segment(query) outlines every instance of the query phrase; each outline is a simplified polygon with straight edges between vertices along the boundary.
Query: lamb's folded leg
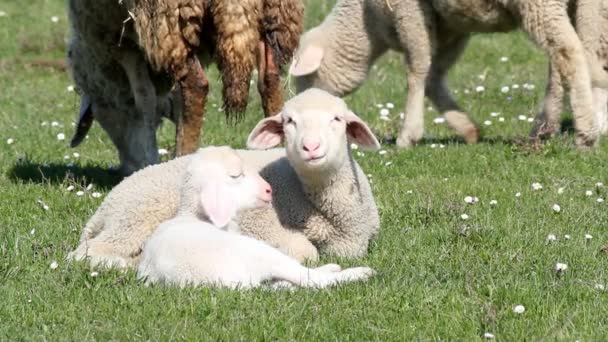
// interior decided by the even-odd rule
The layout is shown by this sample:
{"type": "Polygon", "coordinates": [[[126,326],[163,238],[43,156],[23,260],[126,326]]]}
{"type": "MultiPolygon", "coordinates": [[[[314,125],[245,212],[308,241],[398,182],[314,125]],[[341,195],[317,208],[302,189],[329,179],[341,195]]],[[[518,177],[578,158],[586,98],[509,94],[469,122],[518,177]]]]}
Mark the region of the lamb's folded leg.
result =
{"type": "Polygon", "coordinates": [[[192,153],[198,148],[209,85],[200,62],[196,56],[189,56],[185,65],[187,66],[174,75],[180,86],[182,91],[183,105],[183,111],[177,120],[176,129],[176,156],[179,156],[192,153]]]}
{"type": "Polygon", "coordinates": [[[265,116],[268,117],[273,115],[279,112],[283,105],[283,98],[281,90],[280,70],[274,59],[274,58],[271,48],[264,42],[259,42],[258,47],[258,91],[260,95],[265,116]]]}

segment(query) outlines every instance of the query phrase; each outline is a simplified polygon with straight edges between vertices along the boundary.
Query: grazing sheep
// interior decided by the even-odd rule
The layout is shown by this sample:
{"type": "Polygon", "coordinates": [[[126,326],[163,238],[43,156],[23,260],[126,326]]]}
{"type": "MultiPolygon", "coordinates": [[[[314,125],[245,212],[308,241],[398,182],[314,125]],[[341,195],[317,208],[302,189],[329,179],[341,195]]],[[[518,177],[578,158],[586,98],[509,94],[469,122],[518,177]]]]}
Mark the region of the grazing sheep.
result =
{"type": "Polygon", "coordinates": [[[258,89],[266,116],[279,112],[283,102],[279,74],[281,67],[289,61],[302,31],[303,7],[300,0],[250,0],[245,2],[180,0],[176,1],[127,0],[69,0],[68,10],[73,38],[69,51],[74,81],[82,94],[81,114],[71,146],[79,145],[95,118],[100,121],[119,151],[121,158],[121,169],[127,174],[158,161],[155,132],[161,117],[166,116],[176,122],[176,152],[178,156],[193,152],[198,146],[208,84],[198,56],[205,58],[204,62],[217,61],[222,73],[226,114],[241,113],[246,106],[252,69],[258,68],[258,89]],[[168,101],[171,105],[169,109],[165,108],[168,101]],[[74,55],[73,50],[83,51],[74,55]]]}
{"type": "MultiPolygon", "coordinates": [[[[593,83],[593,107],[600,134],[608,133],[608,43],[608,0],[578,0],[575,15],[575,26],[588,55],[588,59],[593,83]]],[[[549,78],[546,95],[541,109],[535,121],[531,136],[536,137],[550,136],[559,130],[559,119],[563,110],[564,86],[558,71],[553,63],[549,63],[549,78]]]]}
{"type": "Polygon", "coordinates": [[[302,38],[289,72],[296,77],[298,91],[311,87],[318,87],[340,96],[353,92],[365,79],[369,69],[376,59],[389,49],[405,52],[408,71],[407,79],[408,87],[406,113],[397,141],[399,147],[408,147],[418,142],[423,136],[423,101],[426,93],[451,126],[464,136],[465,141],[472,143],[478,141],[478,129],[463,111],[457,105],[445,83],[446,73],[457,60],[464,49],[472,32],[505,32],[520,28],[539,46],[545,51],[563,79],[570,86],[570,100],[573,108],[577,133],[576,140],[578,146],[594,146],[599,138],[598,129],[592,114],[591,80],[586,61],[585,51],[570,21],[567,0],[433,0],[429,1],[409,0],[339,0],[322,24],[305,33],[302,38]]]}
{"type": "MultiPolygon", "coordinates": [[[[277,148],[263,151],[249,150],[237,150],[246,165],[257,171],[270,183],[274,190],[273,209],[267,208],[254,209],[242,212],[235,220],[244,234],[263,240],[299,261],[307,259],[316,260],[318,256],[317,247],[323,252],[348,257],[360,256],[366,253],[369,242],[377,234],[380,224],[378,212],[368,180],[350,153],[349,141],[357,142],[363,148],[377,149],[380,145],[365,123],[349,110],[342,100],[317,89],[311,89],[287,101],[281,114],[261,121],[251,133],[248,143],[249,147],[266,148],[279,144],[285,137],[287,149],[277,148]],[[326,156],[313,159],[322,152],[326,156]]],[[[128,267],[136,264],[142,246],[158,224],[175,216],[179,203],[179,179],[183,178],[185,167],[192,156],[184,156],[161,164],[148,167],[125,179],[112,190],[84,228],[79,245],[69,257],[79,259],[89,256],[93,264],[120,259],[119,266],[128,267]]]]}
{"type": "Polygon", "coordinates": [[[287,281],[291,284],[306,287],[324,287],[343,282],[365,279],[374,274],[371,268],[355,268],[342,271],[339,265],[331,264],[315,269],[306,268],[293,259],[261,241],[237,233],[238,226],[228,224],[237,212],[249,208],[262,207],[270,202],[272,197],[270,185],[257,174],[243,171],[244,165],[234,150],[223,148],[207,148],[192,159],[180,188],[181,204],[176,217],[161,223],[144,246],[138,269],[138,277],[145,280],[146,284],[161,283],[184,287],[188,285],[212,285],[233,288],[248,288],[260,286],[264,280],[287,281]]]}

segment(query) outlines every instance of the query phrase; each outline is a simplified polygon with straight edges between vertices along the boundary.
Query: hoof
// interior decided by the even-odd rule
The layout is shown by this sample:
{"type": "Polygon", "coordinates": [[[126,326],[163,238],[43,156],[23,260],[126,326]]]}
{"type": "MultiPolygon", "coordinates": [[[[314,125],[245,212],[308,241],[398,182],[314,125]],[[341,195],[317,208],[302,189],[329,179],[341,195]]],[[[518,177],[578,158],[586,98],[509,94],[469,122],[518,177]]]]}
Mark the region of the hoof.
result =
{"type": "Polygon", "coordinates": [[[412,147],[416,145],[418,141],[407,137],[399,137],[396,141],[396,146],[399,148],[403,149],[407,149],[412,147]]]}
{"type": "Polygon", "coordinates": [[[479,130],[477,127],[473,127],[464,133],[463,136],[464,139],[467,144],[475,144],[478,142],[479,136],[479,130]]]}
{"type": "Polygon", "coordinates": [[[584,150],[591,149],[597,146],[599,141],[599,136],[595,134],[591,135],[584,134],[578,133],[576,137],[575,142],[578,148],[584,150]]]}

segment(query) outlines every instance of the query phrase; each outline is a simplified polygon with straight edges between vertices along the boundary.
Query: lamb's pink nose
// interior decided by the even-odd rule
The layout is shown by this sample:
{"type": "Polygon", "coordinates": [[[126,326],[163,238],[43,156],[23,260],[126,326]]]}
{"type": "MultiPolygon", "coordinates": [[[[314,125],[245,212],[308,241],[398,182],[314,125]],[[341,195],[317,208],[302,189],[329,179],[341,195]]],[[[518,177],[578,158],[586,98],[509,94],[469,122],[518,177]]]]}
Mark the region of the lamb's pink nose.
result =
{"type": "Polygon", "coordinates": [[[309,152],[314,152],[319,149],[320,145],[320,142],[318,141],[306,141],[303,143],[303,147],[304,151],[309,152]]]}

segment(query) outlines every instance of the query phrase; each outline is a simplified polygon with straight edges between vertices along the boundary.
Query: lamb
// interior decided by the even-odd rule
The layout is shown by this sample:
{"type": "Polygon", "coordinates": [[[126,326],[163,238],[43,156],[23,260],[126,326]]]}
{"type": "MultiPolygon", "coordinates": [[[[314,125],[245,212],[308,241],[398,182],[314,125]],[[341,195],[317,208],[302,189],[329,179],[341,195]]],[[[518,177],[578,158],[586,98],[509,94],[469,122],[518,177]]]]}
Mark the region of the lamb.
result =
{"type": "Polygon", "coordinates": [[[221,69],[224,86],[223,92],[226,112],[229,118],[236,117],[245,110],[249,89],[249,81],[254,67],[258,69],[258,88],[266,115],[272,115],[279,111],[283,101],[281,91],[280,70],[290,59],[302,32],[303,8],[301,0],[271,1],[252,0],[238,3],[222,0],[207,1],[183,0],[175,1],[127,0],[70,0],[68,8],[73,37],[70,50],[87,50],[69,57],[74,65],[73,78],[82,95],[81,113],[72,144],[76,146],[86,134],[94,118],[100,121],[119,151],[121,158],[121,169],[125,175],[158,161],[155,137],[155,131],[162,116],[167,116],[176,123],[176,156],[192,153],[198,146],[208,82],[198,57],[203,57],[203,65],[215,60],[221,69]],[[163,108],[168,100],[172,108],[157,110],[159,106],[163,108]]]}
{"type": "Polygon", "coordinates": [[[243,162],[233,149],[222,147],[208,147],[192,158],[180,188],[181,204],[176,217],[162,223],[145,244],[138,268],[138,278],[145,280],[146,284],[162,283],[184,287],[190,285],[212,285],[237,289],[257,287],[267,280],[287,281],[291,284],[306,287],[323,287],[344,282],[365,279],[373,274],[373,270],[365,267],[342,270],[339,265],[331,264],[314,269],[308,268],[263,242],[237,233],[239,227],[229,224],[237,212],[248,208],[263,207],[271,201],[271,186],[257,174],[245,171],[243,162]]]}
{"type": "Polygon", "coordinates": [[[389,49],[405,52],[408,71],[408,91],[406,112],[397,141],[397,146],[405,148],[417,143],[423,137],[423,102],[426,92],[433,103],[451,125],[469,144],[478,141],[478,128],[457,105],[445,83],[445,75],[462,53],[472,32],[505,32],[520,28],[525,31],[532,40],[546,52],[557,70],[570,89],[570,99],[575,119],[577,145],[583,147],[595,145],[600,137],[592,111],[591,77],[588,69],[585,51],[568,16],[568,1],[562,0],[433,0],[429,1],[407,0],[339,0],[331,12],[320,25],[305,33],[300,40],[300,44],[290,68],[290,74],[295,76],[298,91],[313,87],[318,87],[340,96],[352,93],[364,80],[372,63],[389,49]]]}
{"type": "MultiPolygon", "coordinates": [[[[275,148],[264,150],[237,150],[246,165],[259,172],[274,190],[273,208],[262,208],[242,211],[235,220],[243,234],[262,240],[299,261],[316,260],[319,252],[346,257],[358,257],[366,254],[369,242],[377,235],[380,225],[379,215],[367,177],[351,155],[349,141],[372,150],[379,148],[379,143],[365,123],[349,110],[344,101],[318,89],[310,89],[287,101],[281,113],[261,121],[251,133],[247,145],[252,148],[271,148],[286,139],[287,149],[275,148]]],[[[124,180],[113,189],[83,229],[79,245],[69,256],[70,260],[89,258],[92,265],[114,264],[119,267],[130,268],[137,264],[144,243],[160,223],[176,216],[179,203],[179,180],[184,177],[184,169],[192,156],[188,155],[160,164],[147,167],[124,180]]]]}
{"type": "MultiPolygon", "coordinates": [[[[601,135],[608,133],[608,72],[608,34],[605,33],[608,28],[608,1],[602,0],[598,1],[592,0],[579,0],[577,8],[575,26],[588,55],[588,59],[594,82],[592,91],[593,97],[593,108],[601,135]],[[587,4],[586,1],[592,5],[587,4]]],[[[559,119],[563,109],[563,100],[564,94],[562,81],[558,71],[553,63],[549,64],[549,80],[545,97],[542,108],[537,117],[531,133],[532,137],[543,137],[552,135],[559,130],[559,119]]]]}

